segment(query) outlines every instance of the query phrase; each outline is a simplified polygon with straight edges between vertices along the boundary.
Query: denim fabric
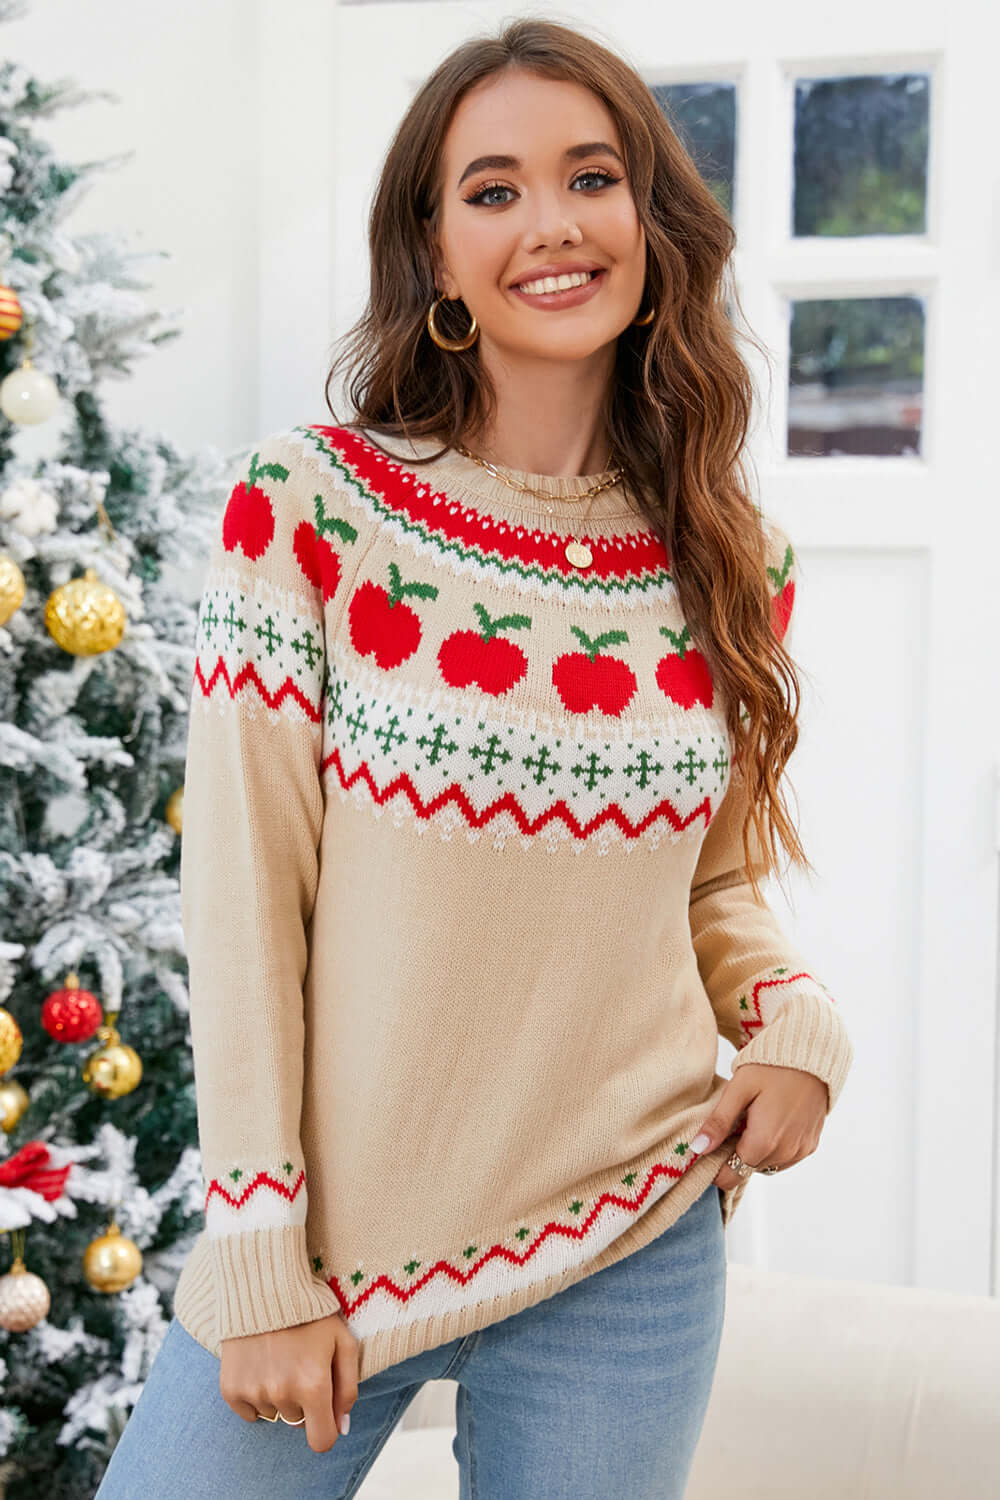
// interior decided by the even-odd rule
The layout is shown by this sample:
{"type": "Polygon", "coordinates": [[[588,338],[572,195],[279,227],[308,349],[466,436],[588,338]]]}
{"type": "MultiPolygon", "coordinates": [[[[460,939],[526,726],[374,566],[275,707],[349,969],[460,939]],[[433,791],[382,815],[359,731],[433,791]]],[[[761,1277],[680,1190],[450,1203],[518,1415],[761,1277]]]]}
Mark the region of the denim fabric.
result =
{"type": "Polygon", "coordinates": [[[219,1390],[219,1361],[173,1320],[94,1499],[104,1500],[253,1500],[278,1494],[298,1500],[351,1500],[423,1382],[443,1378],[457,1381],[454,1451],[462,1500],[682,1500],[713,1382],[725,1315],[726,1262],[720,1191],[713,1182],[666,1231],[640,1249],[539,1302],[482,1329],[408,1358],[360,1382],[349,1433],[320,1455],[308,1447],[303,1426],[244,1421],[224,1401],[219,1390]]]}

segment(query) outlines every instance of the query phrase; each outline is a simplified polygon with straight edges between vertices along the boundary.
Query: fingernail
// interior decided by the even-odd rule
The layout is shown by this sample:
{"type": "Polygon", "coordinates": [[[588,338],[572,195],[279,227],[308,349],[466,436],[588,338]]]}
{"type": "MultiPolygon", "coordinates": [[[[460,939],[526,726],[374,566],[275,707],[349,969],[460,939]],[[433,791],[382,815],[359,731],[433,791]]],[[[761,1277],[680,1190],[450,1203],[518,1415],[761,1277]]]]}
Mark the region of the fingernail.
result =
{"type": "Polygon", "coordinates": [[[350,1425],[350,1413],[346,1413],[341,1416],[339,1427],[341,1434],[346,1436],[348,1433],[350,1425]]]}
{"type": "Polygon", "coordinates": [[[710,1143],[710,1137],[704,1133],[701,1133],[690,1143],[692,1151],[699,1154],[703,1153],[710,1143]]]}

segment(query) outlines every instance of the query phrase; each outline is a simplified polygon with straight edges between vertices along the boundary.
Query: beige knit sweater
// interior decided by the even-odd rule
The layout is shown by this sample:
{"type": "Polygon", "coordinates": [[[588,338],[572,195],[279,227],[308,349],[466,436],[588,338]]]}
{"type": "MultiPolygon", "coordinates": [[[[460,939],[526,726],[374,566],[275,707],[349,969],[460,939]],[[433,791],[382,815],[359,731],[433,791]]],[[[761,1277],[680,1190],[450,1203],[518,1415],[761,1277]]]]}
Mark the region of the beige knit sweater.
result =
{"type": "MultiPolygon", "coordinates": [[[[268,435],[239,469],[209,562],[199,617],[185,785],[181,882],[206,1221],[176,1286],[175,1314],[199,1343],[219,1355],[222,1340],[341,1312],[360,1342],[360,1378],[534,1304],[638,1249],[667,1229],[715,1178],[737,1137],[698,1157],[689,1147],[727,1082],[716,1071],[720,1034],[738,1049],[732,1064],[776,1063],[820,1076],[837,1102],[853,1052],[835,1001],[744,880],[741,793],[721,696],[686,631],[666,553],[618,483],[581,502],[586,480],[511,472],[551,498],[520,494],[456,451],[419,470],[405,464],[440,445],[384,441],[401,462],[385,458],[366,434],[313,424],[268,435]]],[[[775,629],[784,631],[794,595],[794,555],[785,535],[771,526],[775,629]]],[[[747,1185],[725,1193],[726,1225],[747,1185]]]]}

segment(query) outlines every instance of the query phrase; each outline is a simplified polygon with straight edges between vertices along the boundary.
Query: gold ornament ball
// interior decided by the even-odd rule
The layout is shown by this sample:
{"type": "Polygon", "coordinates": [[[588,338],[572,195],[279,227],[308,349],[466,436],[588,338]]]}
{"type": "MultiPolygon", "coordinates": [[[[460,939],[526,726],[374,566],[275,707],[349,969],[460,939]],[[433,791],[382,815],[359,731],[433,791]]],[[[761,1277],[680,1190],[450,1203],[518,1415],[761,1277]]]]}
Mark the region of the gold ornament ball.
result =
{"type": "Polygon", "coordinates": [[[16,1257],[9,1272],[0,1278],[0,1327],[9,1332],[22,1332],[31,1328],[48,1315],[51,1304],[49,1289],[41,1277],[27,1270],[21,1257],[16,1257]]]}
{"type": "Polygon", "coordinates": [[[52,592],[45,606],[45,624],[50,634],[60,647],[74,655],[98,654],[117,647],[124,633],[126,618],[124,607],[112,588],[100,582],[94,569],[87,568],[82,578],[74,578],[52,592]]]}
{"type": "Polygon", "coordinates": [[[138,1085],[142,1076],[142,1064],[138,1054],[130,1045],[121,1043],[114,1026],[101,1026],[97,1034],[103,1044],[87,1058],[82,1069],[83,1078],[93,1092],[108,1098],[117,1098],[129,1093],[138,1085]]]}
{"type": "Polygon", "coordinates": [[[134,1242],[122,1235],[116,1223],[111,1223],[105,1234],[95,1239],[89,1244],[83,1255],[83,1270],[89,1284],[96,1290],[107,1293],[119,1292],[129,1286],[142,1269],[143,1259],[141,1252],[134,1242]]]}
{"type": "Polygon", "coordinates": [[[7,1072],[19,1058],[22,1050],[23,1038],[19,1025],[9,1011],[0,1006],[0,1074],[7,1072]]]}
{"type": "Polygon", "coordinates": [[[16,561],[6,553],[0,553],[0,625],[4,625],[22,605],[25,595],[25,581],[23,573],[16,561]]]}
{"type": "Polygon", "coordinates": [[[0,1124],[5,1132],[9,1133],[15,1129],[30,1102],[30,1097],[19,1081],[12,1079],[0,1081],[0,1124]]]}
{"type": "Polygon", "coordinates": [[[172,793],[166,804],[165,813],[165,819],[169,825],[179,836],[182,832],[183,806],[183,785],[172,793]]]}
{"type": "Polygon", "coordinates": [[[21,328],[23,320],[23,310],[15,290],[0,282],[0,341],[6,341],[13,337],[21,328]]]}

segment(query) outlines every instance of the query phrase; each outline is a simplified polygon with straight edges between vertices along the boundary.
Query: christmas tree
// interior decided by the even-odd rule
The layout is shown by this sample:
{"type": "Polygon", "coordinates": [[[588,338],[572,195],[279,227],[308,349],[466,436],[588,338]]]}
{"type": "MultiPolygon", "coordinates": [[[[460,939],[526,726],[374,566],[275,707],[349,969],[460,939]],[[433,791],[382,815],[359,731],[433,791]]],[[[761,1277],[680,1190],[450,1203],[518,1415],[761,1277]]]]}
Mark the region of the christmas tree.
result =
{"type": "MultiPolygon", "coordinates": [[[[11,1500],[92,1496],[165,1332],[179,1269],[203,1220],[179,887],[181,796],[197,619],[197,600],[182,597],[179,581],[206,557],[234,456],[214,449],[186,458],[160,433],[115,429],[103,413],[98,388],[106,378],[127,378],[135,361],[178,333],[145,306],[134,253],[117,236],[69,234],[63,221],[106,162],[60,162],[36,135],[38,120],[90,98],[69,80],[41,83],[15,62],[0,61],[0,912],[0,1494],[11,1500]],[[45,421],[53,427],[53,455],[29,462],[18,454],[19,437],[45,421]]],[[[21,0],[0,0],[0,22],[25,13],[21,0]]]]}

